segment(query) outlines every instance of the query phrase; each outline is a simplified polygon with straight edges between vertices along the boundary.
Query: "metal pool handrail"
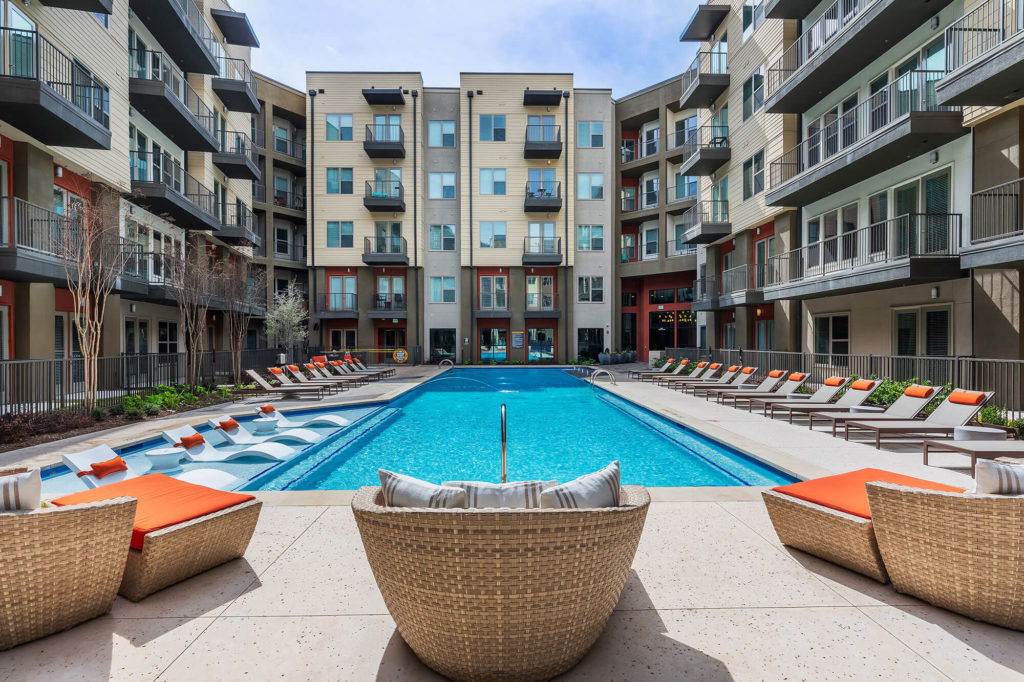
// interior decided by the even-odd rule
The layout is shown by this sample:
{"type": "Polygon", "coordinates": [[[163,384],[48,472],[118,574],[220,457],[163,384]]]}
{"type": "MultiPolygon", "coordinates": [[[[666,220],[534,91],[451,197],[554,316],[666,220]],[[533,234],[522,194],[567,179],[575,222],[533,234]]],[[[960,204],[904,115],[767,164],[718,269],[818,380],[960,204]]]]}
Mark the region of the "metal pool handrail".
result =
{"type": "Polygon", "coordinates": [[[614,375],[608,370],[604,369],[597,369],[590,374],[589,380],[592,385],[595,383],[597,377],[603,374],[608,376],[610,380],[613,385],[617,385],[614,375]]]}
{"type": "Polygon", "coordinates": [[[445,358],[440,361],[438,367],[442,369],[447,366],[454,368],[454,363],[451,359],[445,358]]]}
{"type": "Polygon", "coordinates": [[[506,405],[502,403],[500,408],[501,428],[501,481],[504,485],[507,481],[507,424],[506,405]]]}

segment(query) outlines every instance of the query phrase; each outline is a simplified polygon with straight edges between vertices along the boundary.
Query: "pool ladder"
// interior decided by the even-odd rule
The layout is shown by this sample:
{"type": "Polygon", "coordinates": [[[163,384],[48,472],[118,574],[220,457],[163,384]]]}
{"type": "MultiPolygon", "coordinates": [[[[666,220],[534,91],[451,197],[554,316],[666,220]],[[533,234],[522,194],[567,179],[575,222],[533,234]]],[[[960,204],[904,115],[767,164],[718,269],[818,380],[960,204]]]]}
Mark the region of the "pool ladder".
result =
{"type": "Polygon", "coordinates": [[[506,405],[501,403],[500,411],[501,433],[501,483],[507,483],[507,422],[506,405]]]}
{"type": "Polygon", "coordinates": [[[607,375],[613,385],[616,385],[617,383],[613,373],[606,369],[597,369],[590,374],[589,381],[591,385],[595,384],[597,377],[603,375],[607,375]]]}
{"type": "Polygon", "coordinates": [[[446,367],[450,367],[454,368],[454,362],[450,359],[446,358],[441,360],[438,366],[440,370],[446,367]]]}

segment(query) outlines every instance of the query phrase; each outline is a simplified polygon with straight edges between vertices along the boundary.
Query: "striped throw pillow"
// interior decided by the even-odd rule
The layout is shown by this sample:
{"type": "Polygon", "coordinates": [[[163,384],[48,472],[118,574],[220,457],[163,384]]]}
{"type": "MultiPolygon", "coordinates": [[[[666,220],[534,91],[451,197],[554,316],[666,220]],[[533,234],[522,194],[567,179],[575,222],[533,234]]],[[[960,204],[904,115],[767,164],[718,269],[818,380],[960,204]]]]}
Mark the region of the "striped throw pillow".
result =
{"type": "Polygon", "coordinates": [[[457,487],[465,491],[467,508],[504,508],[527,509],[541,508],[541,496],[544,491],[558,485],[557,479],[550,481],[524,481],[501,484],[473,481],[446,481],[442,485],[457,487]]]}
{"type": "Polygon", "coordinates": [[[41,471],[37,468],[29,471],[0,477],[0,511],[32,510],[40,508],[41,500],[41,471]]]}
{"type": "Polygon", "coordinates": [[[1008,464],[987,460],[980,460],[976,462],[975,477],[975,492],[983,494],[1024,495],[1024,466],[1013,464],[1008,464]]]}
{"type": "Polygon", "coordinates": [[[620,505],[620,467],[618,461],[614,461],[605,468],[593,473],[582,476],[574,480],[544,491],[541,496],[541,508],[561,508],[566,509],[611,507],[620,505]]]}
{"type": "Polygon", "coordinates": [[[466,492],[460,488],[438,485],[412,477],[384,470],[379,468],[378,472],[386,506],[407,507],[446,508],[466,508],[466,492]]]}

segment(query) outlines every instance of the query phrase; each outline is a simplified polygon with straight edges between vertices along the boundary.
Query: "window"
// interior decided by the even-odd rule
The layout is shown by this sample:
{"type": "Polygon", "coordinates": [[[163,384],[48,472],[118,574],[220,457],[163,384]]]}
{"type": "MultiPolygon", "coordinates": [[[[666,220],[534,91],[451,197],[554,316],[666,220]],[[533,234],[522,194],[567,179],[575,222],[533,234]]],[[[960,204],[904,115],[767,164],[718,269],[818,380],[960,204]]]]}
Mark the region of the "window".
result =
{"type": "Polygon", "coordinates": [[[599,121],[578,121],[577,142],[578,147],[583,148],[599,148],[603,147],[603,122],[599,121]]]}
{"type": "Polygon", "coordinates": [[[274,147],[275,151],[286,154],[290,152],[290,143],[288,131],[283,127],[275,125],[273,129],[274,131],[274,147]]]}
{"type": "Polygon", "coordinates": [[[849,317],[846,313],[833,315],[815,316],[814,321],[814,352],[819,355],[815,359],[815,363],[847,364],[843,359],[829,356],[845,356],[849,354],[850,345],[849,332],[849,317]]]}
{"type": "Polygon", "coordinates": [[[653,305],[658,304],[671,304],[675,302],[674,296],[675,294],[675,290],[671,288],[665,289],[653,289],[649,291],[649,303],[653,305]]]}
{"type": "Polygon", "coordinates": [[[737,348],[736,341],[737,337],[736,330],[736,323],[727,323],[723,325],[723,334],[721,348],[726,349],[732,349],[737,348]]]}
{"type": "Polygon", "coordinates": [[[599,225],[579,225],[577,229],[577,249],[581,251],[603,251],[603,226],[599,225]]]}
{"type": "Polygon", "coordinates": [[[353,245],[353,223],[350,221],[327,221],[327,248],[351,248],[353,245]]]}
{"type": "Polygon", "coordinates": [[[644,230],[643,235],[643,260],[648,260],[657,259],[659,248],[658,250],[659,228],[656,226],[644,230]]]}
{"type": "Polygon", "coordinates": [[[506,222],[480,222],[480,248],[506,248],[507,227],[506,222]]]}
{"type": "Polygon", "coordinates": [[[893,331],[893,354],[901,356],[923,356],[944,357],[952,354],[952,312],[950,306],[927,306],[929,307],[906,308],[894,310],[893,331]]]}
{"type": "Polygon", "coordinates": [[[553,328],[527,328],[528,354],[528,362],[549,362],[554,361],[554,342],[555,336],[553,328]]]}
{"type": "Polygon", "coordinates": [[[455,277],[430,277],[430,303],[455,303],[456,299],[455,294],[455,277]]]}
{"type": "Polygon", "coordinates": [[[479,183],[481,195],[506,195],[506,169],[502,168],[480,168],[480,181],[479,183]]]}
{"type": "Polygon", "coordinates": [[[329,141],[344,141],[353,139],[353,114],[326,114],[326,139],[329,141]]]}
{"type": "Polygon", "coordinates": [[[290,254],[291,248],[291,229],[284,227],[275,227],[275,254],[286,256],[290,254]]]}
{"type": "Polygon", "coordinates": [[[106,28],[109,28],[109,15],[105,13],[99,12],[90,12],[94,17],[100,24],[106,28]]]}
{"type": "Polygon", "coordinates": [[[327,168],[326,172],[327,194],[353,194],[353,168],[327,168]]]}
{"type": "Polygon", "coordinates": [[[743,39],[745,42],[761,24],[764,19],[764,0],[745,0],[742,11],[743,31],[743,39]]]}
{"type": "Polygon", "coordinates": [[[578,357],[582,359],[589,359],[597,361],[599,352],[600,354],[604,347],[604,328],[580,328],[576,331],[578,336],[577,353],[578,357]]]}
{"type": "Polygon", "coordinates": [[[455,251],[455,225],[430,225],[429,230],[429,249],[437,251],[455,251]]]}
{"type": "Polygon", "coordinates": [[[429,192],[428,197],[434,199],[455,199],[455,173],[429,173],[429,192]]]}
{"type": "Polygon", "coordinates": [[[621,303],[622,307],[636,307],[638,298],[636,292],[623,292],[621,295],[621,303]]]}
{"type": "Polygon", "coordinates": [[[504,142],[506,139],[506,119],[505,115],[480,115],[479,137],[480,141],[504,142]]]}
{"type": "Polygon", "coordinates": [[[455,121],[428,121],[428,146],[433,147],[455,147],[455,121]]]}
{"type": "Polygon", "coordinates": [[[603,302],[603,277],[599,276],[582,276],[578,278],[578,302],[589,302],[596,303],[603,302]]]}
{"type": "Polygon", "coordinates": [[[760,193],[764,190],[764,150],[758,152],[743,164],[743,194],[744,200],[748,199],[760,193]]]}
{"type": "Polygon", "coordinates": [[[161,354],[178,353],[178,327],[177,322],[158,321],[158,347],[157,352],[161,354]]]}
{"type": "Polygon", "coordinates": [[[455,360],[456,342],[456,329],[452,328],[446,328],[436,329],[432,328],[429,330],[430,346],[430,362],[439,362],[444,359],[455,360]]]}
{"type": "Polygon", "coordinates": [[[479,282],[479,295],[480,309],[507,309],[507,276],[481,276],[479,282]]]}
{"type": "Polygon", "coordinates": [[[577,198],[582,200],[593,199],[603,199],[603,174],[599,173],[577,173],[577,198]]]}
{"type": "Polygon", "coordinates": [[[761,64],[743,84],[743,96],[742,117],[745,122],[748,119],[755,113],[762,108],[764,99],[764,83],[765,65],[761,64]]]}

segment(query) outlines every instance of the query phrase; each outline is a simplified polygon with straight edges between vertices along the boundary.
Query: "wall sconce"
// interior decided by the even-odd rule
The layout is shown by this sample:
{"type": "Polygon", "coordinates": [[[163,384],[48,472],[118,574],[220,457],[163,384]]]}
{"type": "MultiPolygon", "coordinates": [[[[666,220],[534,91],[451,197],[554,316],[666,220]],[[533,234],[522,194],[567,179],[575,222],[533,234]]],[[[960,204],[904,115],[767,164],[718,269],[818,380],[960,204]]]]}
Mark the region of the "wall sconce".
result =
{"type": "Polygon", "coordinates": [[[63,176],[63,167],[61,166],[56,166],[55,169],[55,177],[58,178],[62,178],[63,176]]]}
{"type": "Polygon", "coordinates": [[[135,305],[134,303],[129,305],[130,312],[135,313],[136,311],[136,303],[135,305]]]}
{"type": "Polygon", "coordinates": [[[762,228],[758,227],[756,229],[756,235],[760,235],[761,233],[761,229],[762,228]]]}
{"type": "Polygon", "coordinates": [[[929,22],[929,25],[932,30],[938,29],[940,22],[940,17],[937,15],[932,16],[929,22]]]}
{"type": "Polygon", "coordinates": [[[931,288],[930,294],[932,299],[938,299],[940,294],[940,288],[936,286],[931,288]]]}
{"type": "Polygon", "coordinates": [[[932,151],[929,156],[930,164],[937,164],[939,161],[939,151],[932,151]]]}
{"type": "Polygon", "coordinates": [[[760,317],[761,315],[761,310],[760,308],[756,308],[756,316],[760,317]]]}

